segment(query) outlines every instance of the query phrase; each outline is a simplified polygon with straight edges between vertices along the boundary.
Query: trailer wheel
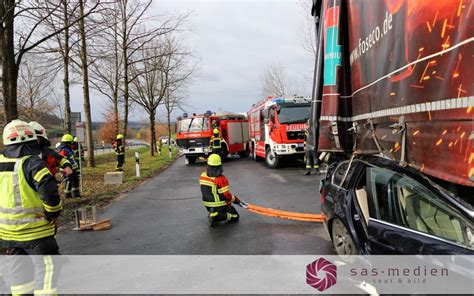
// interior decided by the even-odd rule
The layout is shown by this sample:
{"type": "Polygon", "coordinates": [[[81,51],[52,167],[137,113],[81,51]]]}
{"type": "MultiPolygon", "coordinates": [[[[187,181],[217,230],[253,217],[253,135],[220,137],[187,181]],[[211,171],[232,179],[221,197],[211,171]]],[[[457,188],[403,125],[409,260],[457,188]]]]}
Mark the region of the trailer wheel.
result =
{"type": "Polygon", "coordinates": [[[186,156],[185,164],[194,164],[196,163],[197,157],[195,156],[186,156]]]}
{"type": "Polygon", "coordinates": [[[270,168],[275,168],[279,167],[280,159],[280,157],[273,152],[272,152],[271,148],[268,147],[266,150],[266,155],[265,159],[266,165],[270,168]]]}

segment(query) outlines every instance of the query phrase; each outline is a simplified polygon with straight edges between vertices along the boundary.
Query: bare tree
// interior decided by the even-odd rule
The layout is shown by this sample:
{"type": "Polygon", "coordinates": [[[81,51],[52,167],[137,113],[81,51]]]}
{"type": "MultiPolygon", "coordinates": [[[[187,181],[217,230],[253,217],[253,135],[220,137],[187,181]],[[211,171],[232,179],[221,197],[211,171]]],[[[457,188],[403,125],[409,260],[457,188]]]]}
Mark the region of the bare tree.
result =
{"type": "Polygon", "coordinates": [[[271,96],[281,96],[285,95],[287,90],[288,80],[285,73],[283,65],[279,63],[273,63],[264,73],[263,78],[262,97],[271,96]]]}
{"type": "Polygon", "coordinates": [[[315,21],[314,17],[310,13],[312,9],[313,4],[313,0],[299,0],[298,3],[301,9],[300,9],[303,16],[302,30],[300,31],[302,43],[303,48],[309,53],[315,57],[316,53],[317,44],[315,32],[315,21]]]}
{"type": "Polygon", "coordinates": [[[123,78],[123,92],[124,122],[123,131],[125,137],[127,132],[130,103],[130,85],[136,76],[129,74],[134,63],[141,62],[134,55],[141,49],[146,47],[152,42],[159,39],[159,37],[170,33],[177,29],[186,16],[162,16],[158,26],[149,28],[153,20],[157,21],[158,17],[154,17],[148,16],[148,12],[152,5],[152,0],[118,0],[117,6],[120,12],[119,17],[119,21],[121,28],[119,34],[120,46],[120,50],[122,54],[123,78]]]}
{"type": "Polygon", "coordinates": [[[166,66],[167,68],[171,61],[171,53],[157,46],[157,47],[149,49],[142,48],[138,57],[141,62],[132,64],[132,74],[136,78],[132,80],[133,94],[130,98],[145,110],[149,116],[150,132],[150,151],[152,156],[154,156],[157,150],[156,143],[155,122],[157,109],[166,93],[168,85],[168,77],[163,70],[166,66]]]}
{"type": "Polygon", "coordinates": [[[100,15],[101,21],[104,25],[104,29],[97,33],[98,40],[94,42],[93,51],[92,55],[95,59],[90,67],[90,79],[91,85],[96,91],[105,96],[111,105],[111,109],[108,105],[107,109],[115,113],[112,117],[115,122],[113,129],[115,134],[119,134],[120,118],[120,105],[121,101],[120,97],[123,75],[122,54],[120,51],[118,19],[119,13],[115,2],[113,9],[109,9],[104,13],[100,15]]]}
{"type": "MultiPolygon", "coordinates": [[[[60,13],[60,8],[62,4],[60,1],[45,1],[25,0],[21,1],[11,0],[4,0],[0,2],[0,37],[2,40],[1,49],[3,58],[2,63],[3,72],[2,83],[2,90],[4,97],[4,115],[7,122],[18,117],[17,89],[17,85],[19,69],[24,55],[71,26],[75,25],[80,20],[80,16],[75,18],[70,21],[69,25],[59,27],[55,30],[48,30],[44,31],[40,30],[42,23],[53,15],[60,13]],[[17,29],[16,24],[19,25],[17,29]]],[[[89,11],[85,12],[82,17],[86,17],[98,6],[100,1],[96,1],[96,3],[89,11]]]]}
{"type": "Polygon", "coordinates": [[[55,76],[46,71],[36,66],[29,57],[23,63],[20,68],[19,74],[18,87],[19,110],[25,120],[33,120],[38,121],[43,116],[47,114],[52,114],[52,103],[50,99],[52,92],[51,86],[55,78],[55,76]]]}
{"type": "Polygon", "coordinates": [[[79,27],[79,31],[81,42],[80,48],[81,69],[83,80],[83,91],[84,109],[86,120],[86,143],[88,148],[87,151],[87,164],[92,167],[95,166],[94,155],[94,148],[93,141],[91,112],[90,103],[89,80],[88,72],[87,51],[86,33],[85,24],[85,7],[84,0],[79,0],[80,12],[79,27]]]}
{"type": "Polygon", "coordinates": [[[181,108],[182,110],[184,103],[184,97],[181,96],[176,93],[176,91],[171,91],[169,90],[173,87],[170,87],[167,91],[162,104],[164,107],[167,119],[168,135],[168,148],[169,158],[173,157],[172,156],[171,145],[171,136],[172,132],[171,127],[171,115],[177,108],[181,108]]]}

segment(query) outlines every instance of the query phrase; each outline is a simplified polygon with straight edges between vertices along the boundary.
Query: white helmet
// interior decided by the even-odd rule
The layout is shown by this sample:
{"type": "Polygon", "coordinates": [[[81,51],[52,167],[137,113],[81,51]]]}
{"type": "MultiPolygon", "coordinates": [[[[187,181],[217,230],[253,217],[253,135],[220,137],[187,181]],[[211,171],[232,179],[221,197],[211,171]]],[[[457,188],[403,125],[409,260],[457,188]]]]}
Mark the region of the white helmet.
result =
{"type": "Polygon", "coordinates": [[[33,121],[29,123],[31,125],[35,132],[37,136],[38,137],[42,137],[48,140],[47,134],[45,129],[42,125],[35,121],[33,121]]]}
{"type": "Polygon", "coordinates": [[[3,142],[5,146],[17,144],[37,140],[36,134],[32,126],[25,122],[21,120],[16,119],[7,124],[4,129],[3,134],[3,142]]]}

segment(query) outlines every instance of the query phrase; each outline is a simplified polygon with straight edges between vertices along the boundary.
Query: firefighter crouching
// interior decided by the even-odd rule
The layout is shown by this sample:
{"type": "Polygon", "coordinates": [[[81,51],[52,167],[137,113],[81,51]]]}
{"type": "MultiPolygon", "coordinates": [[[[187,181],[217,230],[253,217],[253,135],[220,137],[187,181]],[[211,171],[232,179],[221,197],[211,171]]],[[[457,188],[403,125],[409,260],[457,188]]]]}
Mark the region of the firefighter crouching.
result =
{"type": "Polygon", "coordinates": [[[319,167],[319,159],[315,150],[315,148],[313,144],[313,138],[310,134],[309,132],[310,124],[309,120],[308,120],[305,131],[304,141],[305,153],[306,172],[305,175],[311,175],[312,169],[314,169],[316,174],[318,175],[320,174],[319,167]]]}
{"type": "Polygon", "coordinates": [[[52,176],[55,177],[59,168],[63,171],[66,177],[72,176],[73,172],[72,166],[68,159],[50,148],[51,144],[47,136],[46,130],[42,125],[37,122],[29,122],[30,125],[34,130],[37,137],[37,141],[41,150],[41,157],[45,163],[52,176]]]}
{"type": "Polygon", "coordinates": [[[239,215],[235,208],[230,204],[233,203],[244,207],[248,205],[235,196],[230,193],[229,188],[229,183],[227,179],[223,174],[222,162],[220,156],[216,154],[211,154],[207,161],[207,171],[202,173],[199,180],[202,196],[203,204],[209,213],[208,218],[210,226],[213,226],[216,222],[221,221],[231,222],[239,220],[239,215]]]}
{"type": "Polygon", "coordinates": [[[124,138],[122,134],[118,134],[116,138],[116,140],[113,144],[113,148],[116,154],[116,161],[117,159],[116,167],[116,171],[123,171],[123,167],[125,160],[125,149],[123,143],[123,138],[124,138]]]}
{"type": "Polygon", "coordinates": [[[66,134],[62,137],[60,146],[58,148],[60,155],[66,157],[71,164],[73,169],[73,173],[68,177],[64,188],[65,198],[72,198],[70,197],[76,198],[80,197],[79,182],[79,171],[78,173],[79,168],[77,164],[74,159],[74,153],[72,149],[73,136],[69,134],[66,134]]]}
{"type": "Polygon", "coordinates": [[[56,180],[51,174],[45,164],[39,156],[41,152],[37,143],[37,137],[33,128],[26,122],[19,120],[14,120],[5,126],[3,134],[4,153],[0,157],[0,221],[0,234],[2,246],[7,250],[7,269],[4,275],[12,294],[42,294],[53,295],[57,293],[56,284],[59,268],[56,258],[50,255],[59,255],[59,249],[54,236],[56,232],[57,219],[62,208],[56,180]]]}

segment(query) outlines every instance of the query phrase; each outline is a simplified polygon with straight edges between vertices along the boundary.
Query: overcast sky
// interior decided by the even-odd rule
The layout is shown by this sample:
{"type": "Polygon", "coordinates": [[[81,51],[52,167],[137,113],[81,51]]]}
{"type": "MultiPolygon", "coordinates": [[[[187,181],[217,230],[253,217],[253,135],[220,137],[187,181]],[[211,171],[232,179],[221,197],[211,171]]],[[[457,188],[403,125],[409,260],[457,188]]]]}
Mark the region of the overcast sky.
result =
{"type": "MultiPolygon", "coordinates": [[[[194,49],[198,66],[196,75],[186,92],[187,112],[203,113],[207,110],[217,111],[247,112],[253,103],[261,100],[263,72],[273,63],[281,63],[285,68],[286,74],[294,80],[304,81],[298,89],[298,95],[309,95],[311,88],[310,78],[313,70],[313,64],[310,54],[302,48],[302,34],[304,23],[303,11],[297,0],[288,1],[189,1],[165,0],[167,1],[156,1],[153,8],[158,15],[164,12],[179,13],[192,12],[186,24],[188,31],[183,36],[190,47],[194,49]]],[[[102,121],[105,105],[97,93],[92,93],[93,121],[102,121]]],[[[77,86],[73,91],[73,111],[82,110],[82,100],[81,87],[77,86]]],[[[131,120],[139,120],[147,118],[143,113],[135,111],[131,120]]]]}

